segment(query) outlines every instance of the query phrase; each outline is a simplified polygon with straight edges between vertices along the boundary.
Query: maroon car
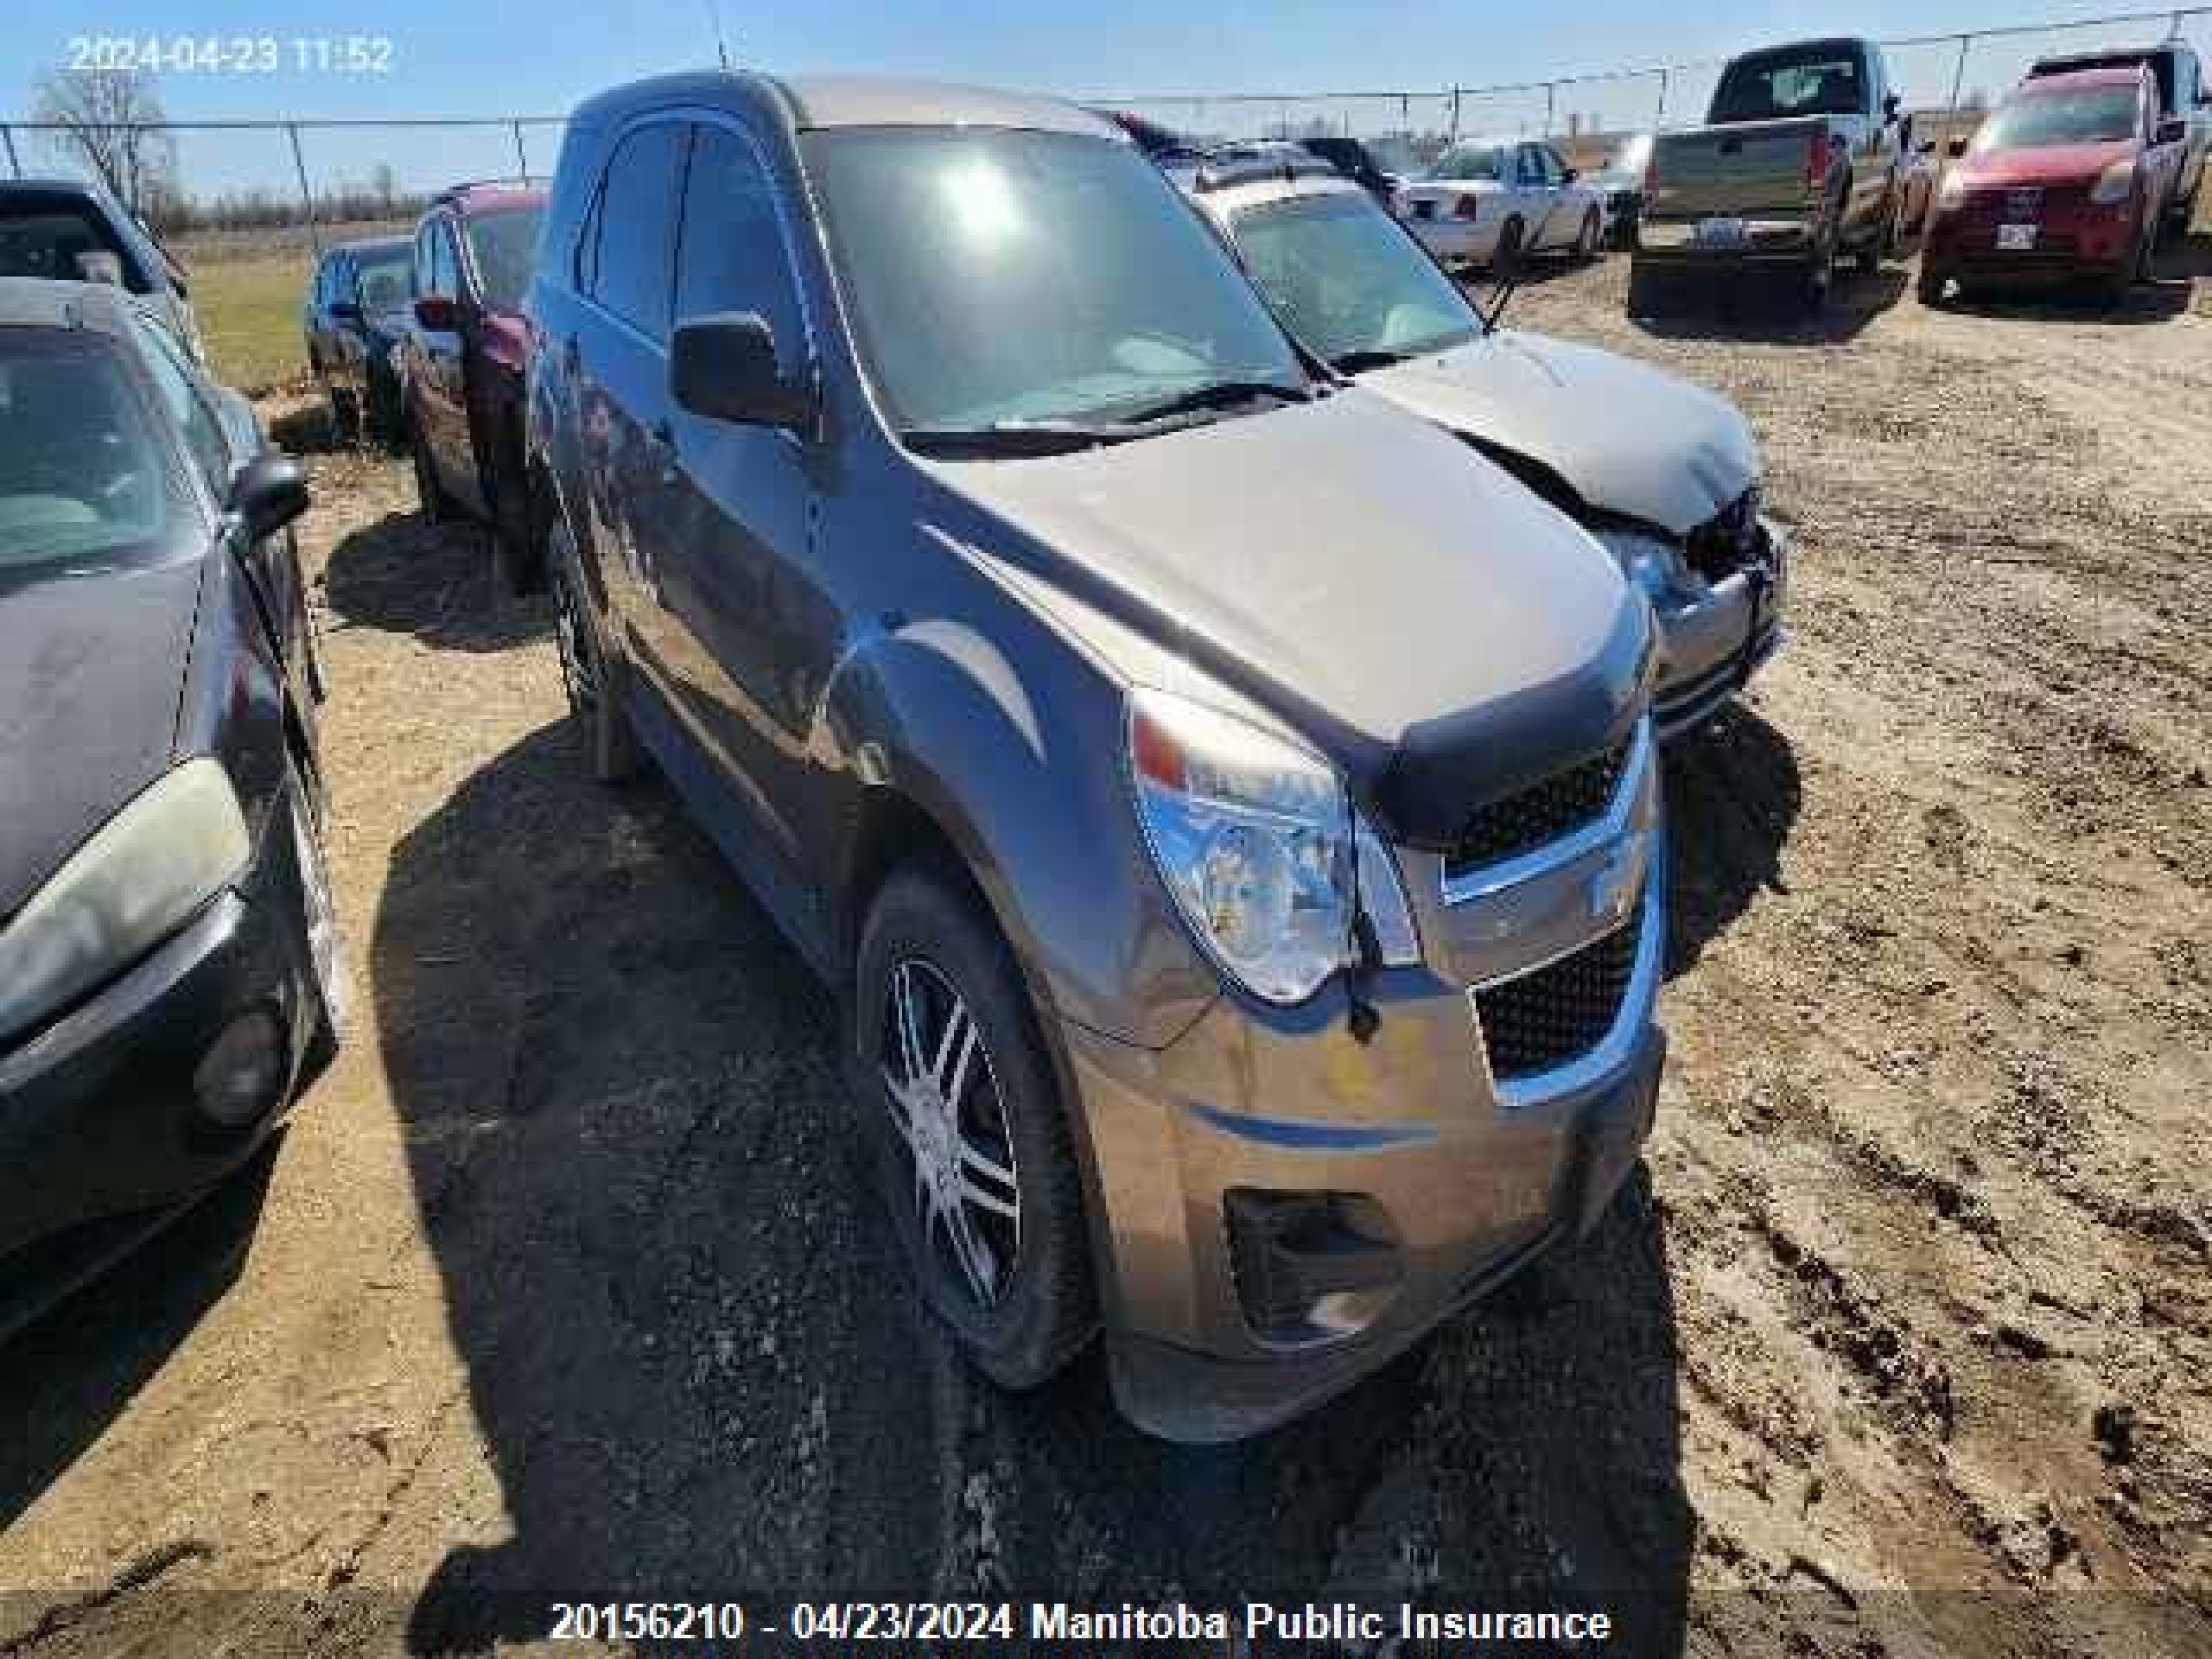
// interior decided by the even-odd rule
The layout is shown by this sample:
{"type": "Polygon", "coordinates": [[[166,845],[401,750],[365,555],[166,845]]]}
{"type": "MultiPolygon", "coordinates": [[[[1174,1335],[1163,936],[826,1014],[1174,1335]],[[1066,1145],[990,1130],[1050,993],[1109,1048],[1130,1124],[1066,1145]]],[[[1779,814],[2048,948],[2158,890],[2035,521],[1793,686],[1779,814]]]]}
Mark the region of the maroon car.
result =
{"type": "Polygon", "coordinates": [[[471,184],[442,192],[417,225],[413,241],[413,316],[397,349],[407,429],[423,512],[434,522],[463,512],[491,525],[499,575],[511,592],[537,586],[540,573],[522,458],[522,420],[529,328],[519,308],[530,281],[546,200],[543,189],[508,184],[471,184]]]}
{"type": "Polygon", "coordinates": [[[1984,121],[1969,145],[1955,139],[1926,240],[1917,288],[1923,302],[1939,303],[1954,278],[1964,291],[2030,283],[2090,286],[2116,302],[2149,270],[2160,218],[2171,187],[2176,135],[2160,118],[2155,85],[2144,67],[2131,66],[2031,79],[2013,90],[1984,121]]]}

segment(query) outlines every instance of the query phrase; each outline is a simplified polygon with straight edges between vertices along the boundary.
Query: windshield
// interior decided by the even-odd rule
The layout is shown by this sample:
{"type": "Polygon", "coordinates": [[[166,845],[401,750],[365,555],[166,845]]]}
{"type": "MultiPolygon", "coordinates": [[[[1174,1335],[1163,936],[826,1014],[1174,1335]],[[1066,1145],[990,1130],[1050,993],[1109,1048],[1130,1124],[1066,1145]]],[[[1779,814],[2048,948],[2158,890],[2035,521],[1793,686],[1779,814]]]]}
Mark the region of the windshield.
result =
{"type": "Polygon", "coordinates": [[[41,328],[0,328],[0,582],[34,567],[60,562],[92,569],[132,562],[164,540],[180,510],[175,475],[115,343],[100,335],[41,328]]]}
{"type": "Polygon", "coordinates": [[[402,243],[391,248],[360,251],[354,256],[358,273],[356,283],[358,301],[364,312],[371,316],[390,315],[404,309],[411,298],[411,260],[410,245],[402,243]]]}
{"type": "Polygon", "coordinates": [[[1334,190],[1327,194],[1282,201],[1244,210],[1234,218],[1235,238],[1262,294],[1294,336],[1333,363],[1351,369],[1457,346],[1479,335],[1480,319],[1456,285],[1365,194],[1334,190]]]}
{"type": "Polygon", "coordinates": [[[2031,71],[2032,76],[2042,77],[2095,68],[2131,67],[2147,63],[2153,73],[2163,111],[2171,112],[2176,111],[2176,55],[2166,50],[2146,53],[2123,53],[2043,60],[2031,71]]]}
{"type": "Polygon", "coordinates": [[[1503,181],[1507,172],[1503,150],[1491,146],[1459,146],[1446,150],[1429,169],[1427,177],[1438,180],[1475,180],[1503,181]]]}
{"type": "Polygon", "coordinates": [[[2124,86],[2110,86],[2075,91],[2027,93],[2006,101],[1988,117],[1975,136],[1972,148],[1977,154],[2003,149],[2044,147],[2127,140],[2137,134],[2138,89],[2124,86]]]}
{"type": "Polygon", "coordinates": [[[1236,385],[1272,387],[1301,398],[1307,385],[1294,352],[1227,254],[1162,175],[1132,146],[1073,135],[992,129],[851,130],[808,134],[804,151],[861,355],[885,412],[902,431],[977,431],[1000,425],[1130,421],[1180,397],[1236,385]]]}
{"type": "Polygon", "coordinates": [[[465,233],[484,302],[496,309],[518,310],[530,282],[543,213],[542,203],[473,213],[465,219],[465,233]]]}
{"type": "Polygon", "coordinates": [[[1818,114],[1846,114],[1863,111],[1868,107],[1861,82],[1861,67],[1856,53],[1844,48],[1797,48],[1739,59],[1728,67],[1714,94],[1710,116],[1713,124],[1732,124],[1818,114]]]}
{"type": "Polygon", "coordinates": [[[85,254],[110,253],[119,260],[125,285],[136,293],[146,291],[143,276],[98,214],[70,203],[20,197],[0,206],[0,276],[56,280],[84,280],[86,273],[79,260],[85,254]]]}

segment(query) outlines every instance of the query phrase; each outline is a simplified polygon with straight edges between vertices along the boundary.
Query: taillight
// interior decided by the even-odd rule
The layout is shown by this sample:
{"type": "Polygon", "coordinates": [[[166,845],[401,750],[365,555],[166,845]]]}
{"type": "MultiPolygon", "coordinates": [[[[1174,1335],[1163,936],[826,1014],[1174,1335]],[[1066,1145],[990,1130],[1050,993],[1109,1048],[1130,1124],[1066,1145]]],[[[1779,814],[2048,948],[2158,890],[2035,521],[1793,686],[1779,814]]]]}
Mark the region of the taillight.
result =
{"type": "Polygon", "coordinates": [[[1825,190],[1830,161],[1829,134],[1823,124],[1815,128],[1809,136],[1807,153],[1805,181],[1809,191],[1825,190]]]}
{"type": "Polygon", "coordinates": [[[1452,213],[1455,219],[1470,222],[1476,221],[1478,216],[1480,198],[1471,194],[1462,194],[1455,200],[1452,213]]]}

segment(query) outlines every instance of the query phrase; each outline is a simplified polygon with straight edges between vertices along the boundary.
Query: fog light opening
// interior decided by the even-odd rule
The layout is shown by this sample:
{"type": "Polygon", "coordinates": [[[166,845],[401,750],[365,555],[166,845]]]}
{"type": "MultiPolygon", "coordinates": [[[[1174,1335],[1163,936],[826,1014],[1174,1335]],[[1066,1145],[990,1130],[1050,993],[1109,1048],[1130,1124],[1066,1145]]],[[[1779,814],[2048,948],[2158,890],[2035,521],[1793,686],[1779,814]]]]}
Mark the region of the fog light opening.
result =
{"type": "Polygon", "coordinates": [[[1262,1338],[1279,1343],[1314,1343],[1348,1338],[1370,1325],[1395,1293],[1404,1275],[1395,1231],[1381,1205],[1362,1193],[1234,1189],[1224,1198],[1232,1275],[1248,1321],[1262,1338]]]}
{"type": "Polygon", "coordinates": [[[234,1133],[256,1124],[276,1109],[288,1074],[288,1046],[283,1027],[270,1011],[258,1008],[236,1017],[222,1032],[203,1056],[193,1077],[198,1110],[209,1127],[234,1133]]]}

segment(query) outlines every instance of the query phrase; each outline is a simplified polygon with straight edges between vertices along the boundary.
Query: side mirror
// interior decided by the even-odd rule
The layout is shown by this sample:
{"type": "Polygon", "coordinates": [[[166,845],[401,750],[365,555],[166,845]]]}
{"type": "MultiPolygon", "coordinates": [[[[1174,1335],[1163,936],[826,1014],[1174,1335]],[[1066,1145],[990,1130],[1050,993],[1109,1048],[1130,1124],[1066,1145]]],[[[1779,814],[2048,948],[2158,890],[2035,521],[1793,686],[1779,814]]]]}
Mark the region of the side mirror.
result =
{"type": "Polygon", "coordinates": [[[458,330],[461,320],[460,308],[456,301],[448,296],[428,295],[416,298],[412,306],[417,324],[428,332],[451,333],[458,330]]]}
{"type": "Polygon", "coordinates": [[[271,452],[257,455],[243,465],[234,476],[230,491],[228,507],[238,516],[251,538],[259,540],[287,526],[303,514],[310,502],[306,477],[297,462],[289,456],[271,452]]]}
{"type": "Polygon", "coordinates": [[[1562,182],[1566,184],[1573,184],[1581,177],[1581,170],[1576,168],[1569,167],[1562,170],[1562,182]]]}
{"type": "Polygon", "coordinates": [[[691,318],[677,324],[671,346],[670,369],[671,392],[678,405],[702,417],[735,423],[797,429],[808,426],[814,414],[810,396],[782,375],[772,328],[757,313],[722,313],[691,318]]]}
{"type": "Polygon", "coordinates": [[[125,285],[122,262],[115,253],[106,251],[87,251],[75,255],[75,261],[79,279],[85,282],[121,288],[125,285]]]}
{"type": "Polygon", "coordinates": [[[333,302],[327,308],[329,316],[334,321],[351,322],[360,321],[363,314],[359,303],[351,301],[333,302]]]}
{"type": "Polygon", "coordinates": [[[1882,102],[1882,109],[1885,123],[1893,123],[1897,120],[1901,105],[1901,99],[1897,93],[1886,94],[1882,102]]]}
{"type": "Polygon", "coordinates": [[[2188,123],[2181,117],[2168,117],[2158,123],[2153,142],[2159,146],[2185,142],[2188,136],[2188,123]]]}
{"type": "Polygon", "coordinates": [[[1955,136],[1948,139],[1946,147],[1946,153],[1948,158],[1955,160],[1961,158],[1967,154],[1968,141],[1964,136],[1955,136]]]}
{"type": "Polygon", "coordinates": [[[1931,138],[1921,142],[1916,147],[1916,154],[1924,156],[1931,156],[1936,154],[1938,147],[1936,140],[1931,138]]]}

